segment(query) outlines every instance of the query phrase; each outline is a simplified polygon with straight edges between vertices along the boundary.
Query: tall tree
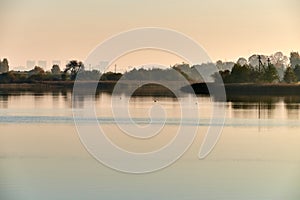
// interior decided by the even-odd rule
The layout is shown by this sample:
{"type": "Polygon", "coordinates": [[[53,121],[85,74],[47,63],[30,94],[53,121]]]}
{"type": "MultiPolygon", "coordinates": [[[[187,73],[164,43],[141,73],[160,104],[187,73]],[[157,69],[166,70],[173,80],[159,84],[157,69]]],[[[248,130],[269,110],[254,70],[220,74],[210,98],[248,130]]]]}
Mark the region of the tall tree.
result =
{"type": "Polygon", "coordinates": [[[244,66],[244,65],[248,64],[247,59],[246,59],[242,57],[238,59],[237,64],[242,65],[240,66],[244,66]]]}
{"type": "Polygon", "coordinates": [[[287,65],[288,61],[288,57],[286,56],[281,52],[276,52],[276,53],[270,56],[271,63],[277,68],[281,68],[287,65]]]}
{"type": "Polygon", "coordinates": [[[300,81],[300,64],[297,64],[294,69],[294,72],[297,78],[297,81],[300,81]]]}
{"type": "Polygon", "coordinates": [[[297,82],[297,78],[295,74],[293,69],[290,67],[288,67],[285,72],[284,75],[284,81],[287,83],[292,83],[297,82]]]}
{"type": "Polygon", "coordinates": [[[61,71],[59,65],[53,65],[51,69],[51,73],[55,75],[57,75],[61,73],[61,71]]]}
{"type": "Polygon", "coordinates": [[[250,81],[252,80],[249,80],[250,75],[251,71],[249,66],[245,64],[246,65],[242,66],[239,64],[235,64],[233,68],[232,69],[230,76],[230,81],[234,83],[245,83],[250,81]]]}
{"type": "Polygon", "coordinates": [[[9,70],[9,66],[8,61],[5,57],[1,63],[1,59],[0,62],[0,73],[7,73],[9,70]]]}
{"type": "Polygon", "coordinates": [[[277,71],[274,65],[272,64],[270,64],[265,70],[264,74],[263,75],[263,81],[266,82],[272,83],[273,82],[278,82],[279,80],[279,76],[277,71]]]}
{"type": "MultiPolygon", "coordinates": [[[[73,60],[71,61],[67,64],[63,74],[65,76],[67,72],[70,72],[71,74],[71,80],[75,80],[76,76],[79,71],[84,71],[84,66],[82,62],[80,61],[73,60]]],[[[64,77],[63,78],[64,80],[64,77]]]]}
{"type": "Polygon", "coordinates": [[[297,66],[295,65],[300,65],[300,56],[298,52],[291,52],[290,55],[290,63],[292,68],[294,68],[297,66]]]}

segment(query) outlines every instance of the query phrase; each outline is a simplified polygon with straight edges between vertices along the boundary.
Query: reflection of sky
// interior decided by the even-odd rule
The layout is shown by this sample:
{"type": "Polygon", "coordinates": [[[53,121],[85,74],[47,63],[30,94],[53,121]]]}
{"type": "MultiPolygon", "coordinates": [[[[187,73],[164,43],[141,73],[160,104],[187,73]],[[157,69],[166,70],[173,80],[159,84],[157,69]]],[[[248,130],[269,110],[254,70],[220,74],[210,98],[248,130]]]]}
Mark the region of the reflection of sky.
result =
{"type": "MultiPolygon", "coordinates": [[[[1,116],[0,120],[0,199],[43,199],[47,200],[58,199],[91,199],[175,199],[230,199],[234,200],[247,199],[299,199],[299,177],[299,161],[300,143],[299,120],[265,119],[257,121],[257,108],[250,109],[252,114],[246,109],[232,109],[230,102],[227,107],[230,118],[226,121],[221,138],[215,148],[207,158],[199,160],[197,155],[209,122],[208,116],[211,111],[212,103],[208,97],[199,97],[199,105],[201,112],[201,118],[197,136],[191,148],[175,163],[171,166],[155,173],[136,175],[120,173],[110,169],[99,163],[84,149],[75,130],[69,105],[70,99],[70,93],[50,93],[40,94],[25,93],[21,95],[15,94],[0,98],[0,102],[7,102],[8,109],[0,109],[1,116]],[[13,120],[20,118],[23,113],[25,116],[24,120],[30,120],[29,115],[35,120],[47,120],[22,123],[13,120]],[[248,113],[248,118],[237,118],[233,112],[248,113]],[[13,117],[11,123],[5,123],[1,120],[13,117]],[[5,114],[11,115],[5,118],[5,114]]],[[[104,124],[103,128],[108,137],[119,147],[137,152],[148,152],[153,149],[157,149],[168,142],[176,132],[177,126],[170,124],[165,125],[165,132],[150,140],[136,141],[128,137],[117,127],[111,125],[114,119],[110,118],[110,123],[104,124]]],[[[130,102],[135,107],[134,111],[138,112],[154,104],[152,97],[133,97],[130,102]]],[[[110,104],[110,96],[106,94],[98,94],[96,106],[99,110],[98,114],[110,104]]],[[[176,100],[169,98],[158,98],[156,103],[162,103],[166,108],[174,111],[177,105],[176,100]]],[[[289,100],[274,101],[274,113],[282,113],[286,108],[284,103],[289,100]]],[[[288,105],[300,105],[291,98],[288,105]]],[[[84,105],[91,101],[88,97],[82,99],[84,105]]]]}
{"type": "Polygon", "coordinates": [[[213,60],[222,59],[236,59],[240,56],[247,57],[254,53],[270,54],[280,50],[287,54],[293,50],[298,50],[300,41],[299,35],[300,31],[299,25],[299,1],[295,0],[281,1],[266,0],[262,1],[254,0],[241,1],[235,0],[223,1],[219,0],[207,1],[190,0],[186,1],[160,1],[156,0],[148,1],[126,0],[127,1],[107,0],[96,1],[88,0],[84,1],[32,0],[11,1],[5,0],[0,2],[0,17],[1,27],[0,47],[1,57],[8,57],[13,66],[25,65],[26,60],[45,60],[49,62],[53,60],[66,60],[74,58],[83,60],[89,52],[100,42],[106,38],[121,31],[143,26],[156,26],[174,29],[189,35],[204,46],[213,60]]]}

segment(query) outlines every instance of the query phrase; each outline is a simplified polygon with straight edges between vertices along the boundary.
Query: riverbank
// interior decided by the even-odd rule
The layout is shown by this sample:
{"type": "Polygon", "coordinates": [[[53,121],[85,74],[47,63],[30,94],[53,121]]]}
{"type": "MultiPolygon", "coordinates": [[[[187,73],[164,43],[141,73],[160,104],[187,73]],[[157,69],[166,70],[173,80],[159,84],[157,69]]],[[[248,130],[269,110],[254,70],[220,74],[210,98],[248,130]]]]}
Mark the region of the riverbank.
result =
{"type": "MultiPolygon", "coordinates": [[[[39,81],[41,82],[25,83],[8,83],[0,84],[0,90],[3,91],[36,91],[40,90],[44,91],[61,90],[72,90],[74,85],[74,81],[39,81]]],[[[115,81],[103,81],[98,83],[98,87],[99,91],[101,89],[105,91],[112,91],[116,83],[115,81]]],[[[83,82],[78,82],[81,84],[86,88],[98,82],[92,81],[85,81],[83,82]]]]}
{"type": "MultiPolygon", "coordinates": [[[[281,83],[271,84],[263,83],[259,84],[255,83],[237,83],[233,84],[226,84],[224,85],[226,93],[227,96],[242,95],[258,95],[267,96],[265,95],[272,96],[277,96],[296,95],[300,95],[300,84],[289,84],[281,83]]],[[[207,86],[214,88],[223,87],[222,85],[214,83],[196,83],[191,85],[194,90],[196,94],[209,94],[209,91],[207,86]]]]}
{"type": "MultiPolygon", "coordinates": [[[[69,91],[73,91],[74,81],[41,81],[43,82],[27,83],[14,83],[0,84],[0,93],[21,92],[30,92],[37,93],[46,92],[69,91]]],[[[129,91],[132,91],[132,88],[138,88],[134,92],[133,96],[161,96],[176,97],[170,90],[165,87],[161,85],[155,84],[148,84],[144,85],[142,82],[132,81],[128,81],[126,82],[120,83],[119,87],[119,92],[129,93],[129,91]]],[[[97,83],[97,93],[103,92],[112,93],[118,81],[98,81],[100,82],[92,81],[78,81],[77,83],[80,87],[80,89],[86,90],[93,89],[97,83]]],[[[178,82],[169,83],[165,85],[173,85],[175,88],[178,82]]],[[[178,85],[177,89],[181,88],[178,85]]]]}
{"type": "MultiPolygon", "coordinates": [[[[286,96],[291,95],[295,96],[300,96],[300,84],[286,84],[282,83],[272,84],[258,84],[249,83],[245,84],[225,84],[225,89],[227,96],[239,96],[237,95],[247,96],[251,95],[258,96],[286,96]]],[[[68,91],[73,89],[74,81],[42,81],[44,82],[26,83],[16,83],[0,84],[0,92],[25,91],[39,92],[56,91],[68,91]]],[[[156,84],[147,84],[145,85],[141,82],[132,81],[127,83],[122,83],[122,91],[126,92],[130,87],[134,87],[138,88],[134,93],[134,95],[141,96],[175,96],[170,90],[163,86],[156,84]]],[[[209,95],[208,85],[211,88],[215,88],[222,87],[222,85],[214,83],[195,83],[191,85],[196,94],[205,95],[209,95]]],[[[100,81],[98,83],[97,92],[112,92],[117,82],[118,81],[100,81]]],[[[77,83],[82,85],[82,89],[94,87],[97,82],[93,81],[83,81],[77,83]]],[[[188,93],[189,92],[188,87],[182,87],[181,90],[188,93]]],[[[177,82],[167,83],[173,85],[174,87],[183,84],[178,84],[177,82]]]]}

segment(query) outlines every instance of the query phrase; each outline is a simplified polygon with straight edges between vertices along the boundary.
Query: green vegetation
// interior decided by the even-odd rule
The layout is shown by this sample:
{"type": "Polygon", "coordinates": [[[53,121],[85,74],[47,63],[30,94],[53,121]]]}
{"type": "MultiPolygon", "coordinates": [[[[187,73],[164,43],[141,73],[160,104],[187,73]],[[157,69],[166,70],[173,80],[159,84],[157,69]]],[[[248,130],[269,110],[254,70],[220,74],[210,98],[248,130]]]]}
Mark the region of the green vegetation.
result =
{"type": "Polygon", "coordinates": [[[9,69],[8,61],[5,57],[2,62],[0,58],[0,73],[6,73],[10,70],[9,69]]]}
{"type": "Polygon", "coordinates": [[[220,77],[217,73],[212,75],[216,82],[222,81],[225,83],[279,83],[283,82],[288,83],[295,83],[300,81],[300,63],[300,57],[298,53],[292,52],[290,59],[291,65],[286,64],[288,59],[280,51],[268,57],[261,55],[254,55],[249,58],[249,64],[246,59],[240,58],[237,63],[235,63],[231,71],[229,70],[219,70],[220,77]],[[222,80],[219,80],[221,76],[222,80]]]}
{"type": "Polygon", "coordinates": [[[298,81],[298,79],[295,74],[294,70],[290,67],[288,67],[285,72],[284,77],[284,81],[287,83],[293,83],[298,81]]]}
{"type": "Polygon", "coordinates": [[[199,71],[210,73],[215,82],[234,83],[281,83],[283,82],[291,84],[300,81],[300,55],[296,52],[292,52],[289,59],[280,52],[278,52],[270,56],[258,55],[255,54],[249,57],[249,59],[239,58],[237,62],[226,62],[218,61],[215,63],[203,63],[205,64],[191,66],[185,63],[177,64],[171,67],[164,69],[155,68],[147,69],[141,68],[137,69],[135,68],[123,74],[122,73],[110,72],[102,73],[97,70],[86,70],[84,65],[81,61],[71,60],[62,71],[59,65],[53,65],[50,71],[46,71],[42,68],[36,65],[31,71],[9,71],[8,59],[0,60],[0,83],[27,83],[50,82],[48,81],[59,82],[73,81],[76,79],[82,81],[117,81],[122,77],[128,80],[152,80],[175,81],[184,79],[192,83],[196,83],[203,82],[203,77],[200,76],[199,71]],[[211,69],[215,68],[216,67],[221,71],[212,74],[211,69]]]}

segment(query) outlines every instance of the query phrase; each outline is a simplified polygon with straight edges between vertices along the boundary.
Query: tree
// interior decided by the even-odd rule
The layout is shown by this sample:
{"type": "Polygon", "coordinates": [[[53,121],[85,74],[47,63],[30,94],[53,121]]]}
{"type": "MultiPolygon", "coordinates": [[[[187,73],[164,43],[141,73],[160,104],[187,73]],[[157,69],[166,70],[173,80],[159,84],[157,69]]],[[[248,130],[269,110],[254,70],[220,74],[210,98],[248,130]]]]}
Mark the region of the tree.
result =
{"type": "Polygon", "coordinates": [[[28,74],[29,76],[28,80],[31,81],[43,81],[45,77],[45,71],[43,70],[44,69],[38,66],[35,66],[34,69],[30,70],[28,74]]]}
{"type": "Polygon", "coordinates": [[[290,67],[288,67],[285,72],[284,75],[284,81],[287,83],[292,83],[297,82],[297,78],[295,74],[293,69],[290,67]]]}
{"type": "Polygon", "coordinates": [[[259,63],[260,61],[262,65],[266,65],[267,63],[267,56],[263,55],[259,55],[255,54],[253,55],[248,58],[249,64],[250,66],[255,67],[259,67],[260,63],[259,63]]]}
{"type": "Polygon", "coordinates": [[[249,66],[247,65],[242,66],[239,64],[235,64],[233,68],[232,69],[230,77],[230,81],[234,83],[245,83],[250,81],[252,80],[249,80],[250,75],[251,71],[249,66]]]}
{"type": "Polygon", "coordinates": [[[297,78],[297,81],[300,81],[300,64],[297,64],[294,69],[294,72],[297,78]]]}
{"type": "Polygon", "coordinates": [[[288,57],[286,56],[281,52],[276,52],[276,53],[270,56],[270,60],[273,65],[277,68],[280,68],[286,66],[288,61],[288,57]]]}
{"type": "Polygon", "coordinates": [[[35,66],[34,69],[33,69],[29,71],[29,75],[31,75],[44,74],[45,73],[44,69],[38,66],[35,66]]]}
{"type": "Polygon", "coordinates": [[[8,61],[5,57],[1,63],[1,59],[0,62],[0,73],[7,73],[9,70],[9,66],[8,61]]]}
{"type": "Polygon", "coordinates": [[[300,65],[300,56],[298,52],[291,52],[290,55],[290,63],[292,68],[294,68],[297,66],[295,65],[300,65]]]}
{"type": "Polygon", "coordinates": [[[214,79],[216,83],[229,83],[230,81],[230,72],[229,70],[225,70],[223,71],[215,72],[212,76],[214,79]]]}
{"type": "Polygon", "coordinates": [[[242,66],[246,65],[248,63],[246,59],[242,57],[238,59],[237,64],[238,64],[242,66]]]}
{"type": "Polygon", "coordinates": [[[216,63],[216,65],[217,69],[222,70],[223,68],[223,62],[220,60],[219,59],[216,63]]]}
{"type": "Polygon", "coordinates": [[[263,82],[267,82],[271,83],[274,82],[279,81],[279,76],[277,71],[274,65],[272,64],[270,64],[265,70],[264,74],[263,72],[262,80],[263,82]]]}
{"type": "Polygon", "coordinates": [[[276,53],[272,55],[269,57],[271,64],[273,64],[275,67],[278,73],[280,79],[281,81],[284,77],[284,72],[286,67],[288,63],[288,57],[286,56],[281,52],[276,52],[276,53]]]}
{"type": "Polygon", "coordinates": [[[60,67],[57,65],[53,65],[51,71],[52,74],[57,75],[61,73],[60,67]]]}
{"type": "Polygon", "coordinates": [[[66,73],[70,71],[71,75],[71,80],[75,80],[76,76],[79,71],[84,71],[84,66],[82,62],[80,61],[73,60],[71,61],[67,64],[62,76],[62,78],[64,81],[66,77],[66,73]]]}

